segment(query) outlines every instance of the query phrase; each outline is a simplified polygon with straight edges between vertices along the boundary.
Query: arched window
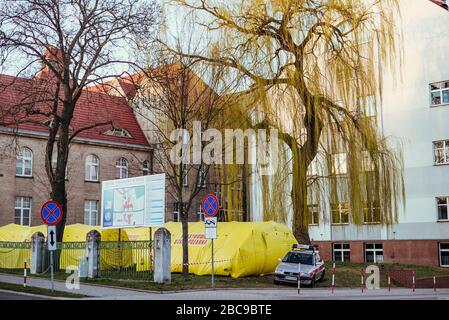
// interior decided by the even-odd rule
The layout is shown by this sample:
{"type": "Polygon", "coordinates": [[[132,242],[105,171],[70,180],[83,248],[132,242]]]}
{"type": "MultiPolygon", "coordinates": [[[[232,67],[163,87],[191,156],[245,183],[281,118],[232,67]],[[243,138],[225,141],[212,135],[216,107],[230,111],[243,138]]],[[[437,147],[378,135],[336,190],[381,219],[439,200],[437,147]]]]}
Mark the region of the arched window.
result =
{"type": "Polygon", "coordinates": [[[121,158],[116,161],[116,178],[119,179],[128,178],[128,162],[125,158],[121,158]]]}
{"type": "Polygon", "coordinates": [[[151,173],[150,162],[147,160],[146,159],[143,163],[143,167],[142,168],[144,177],[146,175],[149,175],[151,173]]]}
{"type": "Polygon", "coordinates": [[[93,155],[89,155],[86,159],[85,166],[85,180],[88,181],[99,181],[99,160],[97,156],[93,155]]]}
{"type": "Polygon", "coordinates": [[[16,175],[19,176],[26,176],[31,177],[32,175],[33,158],[33,154],[31,150],[25,147],[20,149],[16,156],[16,175]]]}

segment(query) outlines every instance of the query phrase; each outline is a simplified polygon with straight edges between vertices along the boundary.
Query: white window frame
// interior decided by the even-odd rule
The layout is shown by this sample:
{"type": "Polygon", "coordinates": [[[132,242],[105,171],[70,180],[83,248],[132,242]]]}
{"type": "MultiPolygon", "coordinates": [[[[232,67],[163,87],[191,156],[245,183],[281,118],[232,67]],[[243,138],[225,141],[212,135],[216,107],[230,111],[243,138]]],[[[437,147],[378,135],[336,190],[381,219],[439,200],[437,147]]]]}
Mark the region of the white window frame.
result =
{"type": "Polygon", "coordinates": [[[204,165],[201,165],[201,169],[198,170],[200,171],[198,175],[197,187],[205,188],[206,186],[206,169],[204,165]]]}
{"type": "Polygon", "coordinates": [[[129,164],[127,159],[123,157],[122,157],[117,160],[115,165],[116,171],[116,179],[124,179],[129,177],[129,164]],[[122,174],[125,172],[127,174],[122,174]]]}
{"type": "Polygon", "coordinates": [[[26,147],[22,147],[18,152],[16,156],[16,172],[16,176],[23,177],[32,177],[33,175],[33,152],[30,148],[26,147]],[[30,174],[26,174],[25,172],[26,166],[27,161],[29,161],[30,167],[30,174]],[[29,156],[24,156],[24,152],[29,152],[29,156]],[[20,172],[18,174],[17,169],[18,168],[20,168],[20,172]]]}
{"type": "Polygon", "coordinates": [[[86,157],[85,164],[85,181],[94,181],[96,182],[100,180],[99,174],[100,172],[100,163],[99,158],[95,155],[91,154],[86,157]],[[94,178],[93,177],[92,170],[96,170],[96,179],[94,178]]]}
{"type": "Polygon", "coordinates": [[[205,217],[202,207],[201,203],[199,206],[199,208],[197,212],[198,217],[198,221],[204,221],[204,217],[205,217]]]}
{"type": "Polygon", "coordinates": [[[351,258],[350,257],[350,243],[333,243],[332,247],[333,261],[337,261],[335,258],[335,252],[337,251],[341,254],[341,258],[339,262],[350,262],[351,258]],[[347,261],[344,260],[344,253],[347,252],[349,253],[349,260],[347,261]],[[340,248],[336,248],[335,246],[339,244],[340,248]],[[348,248],[344,248],[345,245],[348,245],[348,248]]]}
{"type": "Polygon", "coordinates": [[[180,222],[181,220],[179,209],[179,206],[180,202],[175,202],[173,205],[173,221],[176,222],[180,222]]]}
{"type": "Polygon", "coordinates": [[[447,88],[442,88],[432,89],[432,85],[438,85],[446,83],[449,83],[449,80],[445,81],[431,83],[429,86],[430,92],[430,103],[431,107],[436,107],[440,106],[449,105],[449,101],[445,102],[443,101],[444,93],[444,92],[448,91],[449,93],[449,87],[447,88]],[[441,98],[441,103],[437,104],[434,104],[432,100],[432,94],[434,93],[439,93],[441,98]]]}
{"type": "Polygon", "coordinates": [[[311,223],[307,224],[310,226],[319,226],[319,222],[320,218],[319,216],[320,214],[319,205],[317,204],[310,204],[308,205],[309,211],[308,209],[308,214],[311,215],[311,223]],[[315,221],[314,217],[314,213],[317,214],[317,220],[319,221],[315,221]],[[313,210],[314,209],[316,210],[313,210]]]}
{"type": "Polygon", "coordinates": [[[449,164],[449,140],[440,140],[436,141],[433,141],[434,160],[434,164],[437,165],[445,165],[449,164]],[[443,162],[437,162],[437,150],[442,150],[443,154],[443,162]],[[436,145],[438,143],[443,143],[443,147],[441,148],[437,148],[436,145]]]}
{"type": "Polygon", "coordinates": [[[333,210],[333,206],[331,203],[331,216],[332,220],[331,224],[336,225],[348,225],[350,220],[350,214],[349,203],[345,202],[339,202],[338,204],[339,222],[337,222],[333,221],[333,215],[334,217],[333,210]],[[348,212],[348,221],[346,222],[342,222],[343,206],[345,204],[346,204],[348,212]]]}
{"type": "Polygon", "coordinates": [[[449,252],[449,248],[447,249],[442,249],[441,246],[442,244],[449,245],[449,243],[446,243],[442,242],[444,243],[439,243],[438,248],[439,246],[439,262],[441,263],[439,263],[441,267],[449,267],[449,261],[447,265],[445,264],[443,264],[442,259],[442,252],[449,252]]]}
{"type": "Polygon", "coordinates": [[[97,200],[85,200],[84,203],[84,224],[92,226],[94,226],[98,225],[98,207],[99,201],[97,200]],[[93,220],[96,222],[92,225],[91,223],[93,220]],[[91,216],[94,214],[95,215],[95,219],[91,216]],[[91,205],[94,204],[94,206],[91,205]]]}
{"type": "MultiPolygon", "coordinates": [[[[53,173],[54,172],[56,172],[57,160],[58,159],[53,157],[52,164],[53,173]]],[[[65,179],[68,180],[68,163],[66,164],[65,175],[65,179]]]]}
{"type": "Polygon", "coordinates": [[[335,175],[343,175],[347,174],[347,154],[345,153],[334,153],[336,154],[332,154],[332,174],[335,175]]]}
{"type": "Polygon", "coordinates": [[[188,186],[188,174],[189,170],[187,169],[189,169],[187,164],[182,164],[183,168],[182,173],[183,171],[183,186],[186,187],[188,186]]]}
{"type": "Polygon", "coordinates": [[[150,175],[151,171],[150,165],[150,161],[149,160],[145,160],[144,162],[143,160],[142,166],[142,170],[143,176],[150,175]]]}
{"type": "Polygon", "coordinates": [[[364,117],[377,117],[377,112],[375,96],[373,95],[369,95],[367,96],[358,98],[358,102],[360,110],[364,117]]]}
{"type": "Polygon", "coordinates": [[[20,210],[20,225],[24,225],[23,221],[24,221],[25,210],[26,211],[28,211],[28,224],[25,226],[31,226],[32,210],[32,197],[22,196],[17,196],[15,199],[14,221],[16,224],[16,217],[17,219],[16,210],[20,210]],[[25,207],[24,205],[25,201],[23,200],[28,199],[29,199],[29,207],[25,207]],[[21,205],[17,206],[17,202],[20,198],[20,204],[21,205]]]}
{"type": "Polygon", "coordinates": [[[383,259],[384,254],[383,249],[383,244],[381,243],[365,243],[364,246],[365,259],[365,263],[373,263],[375,264],[384,262],[384,257],[383,259]],[[366,253],[369,251],[369,252],[373,252],[373,256],[374,260],[373,262],[369,262],[367,261],[367,257],[366,253]],[[379,252],[383,253],[381,254],[382,258],[381,261],[378,261],[377,254],[379,252]],[[373,249],[369,249],[365,246],[373,244],[373,249]],[[382,248],[376,248],[376,246],[382,246],[382,248]]]}
{"type": "Polygon", "coordinates": [[[449,219],[449,210],[448,212],[449,206],[449,197],[447,196],[440,196],[435,198],[437,213],[437,221],[448,221],[449,219]],[[446,207],[446,211],[447,215],[446,219],[444,219],[440,218],[439,211],[439,207],[443,207],[444,206],[446,207]],[[441,198],[446,200],[446,204],[439,204],[438,202],[438,198],[441,198]]]}
{"type": "Polygon", "coordinates": [[[381,223],[380,218],[381,218],[379,215],[379,220],[377,221],[373,218],[375,218],[375,211],[378,210],[380,211],[380,207],[375,206],[375,203],[371,202],[369,207],[368,203],[364,203],[363,212],[364,210],[364,216],[363,214],[364,219],[363,223],[366,224],[379,224],[381,223]],[[365,218],[365,212],[368,212],[371,219],[371,221],[366,221],[365,218]]]}

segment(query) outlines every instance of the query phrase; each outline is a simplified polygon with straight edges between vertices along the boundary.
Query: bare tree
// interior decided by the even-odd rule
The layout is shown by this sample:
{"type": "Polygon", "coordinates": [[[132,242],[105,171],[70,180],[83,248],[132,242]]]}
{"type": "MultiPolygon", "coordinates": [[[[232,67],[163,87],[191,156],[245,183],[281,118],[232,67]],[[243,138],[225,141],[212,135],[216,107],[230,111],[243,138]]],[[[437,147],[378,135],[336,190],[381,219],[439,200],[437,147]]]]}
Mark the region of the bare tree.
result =
{"type": "Polygon", "coordinates": [[[154,1],[126,0],[118,1],[112,0],[108,1],[98,0],[93,1],[79,0],[26,0],[22,1],[1,1],[0,6],[0,55],[4,64],[10,63],[13,59],[23,61],[23,66],[16,76],[32,74],[32,81],[17,78],[2,86],[16,85],[18,81],[23,83],[21,95],[23,98],[11,105],[1,106],[0,125],[17,126],[23,123],[33,123],[46,129],[47,133],[45,168],[51,189],[50,197],[61,204],[63,209],[62,221],[58,226],[58,241],[62,240],[67,214],[67,196],[65,176],[70,144],[77,135],[88,130],[113,124],[111,120],[90,123],[74,126],[72,120],[80,100],[89,96],[88,87],[97,84],[110,77],[118,75],[114,68],[121,65],[135,65],[126,58],[121,58],[120,51],[124,51],[134,42],[136,34],[140,37],[151,36],[153,28],[157,21],[156,16],[158,8],[154,1]],[[57,152],[57,161],[55,169],[52,165],[55,148],[57,152]]]}
{"type": "Polygon", "coordinates": [[[200,134],[196,150],[193,142],[194,138],[191,134],[195,122],[201,125],[201,131],[217,128],[217,132],[224,127],[225,120],[223,116],[227,98],[220,93],[229,91],[231,85],[223,83],[224,73],[224,68],[218,67],[211,70],[205,65],[166,51],[158,53],[152,64],[156,66],[128,79],[137,84],[140,90],[134,101],[134,109],[141,119],[141,123],[155,147],[153,153],[154,171],[166,173],[168,197],[177,205],[180,219],[182,224],[183,262],[182,273],[187,276],[189,272],[188,241],[188,232],[189,212],[195,199],[204,191],[219,183],[212,175],[217,173],[210,169],[216,165],[203,159],[202,155],[207,143],[200,134]],[[194,160],[195,154],[201,159],[194,160]],[[177,145],[182,147],[177,149],[177,145]]]}

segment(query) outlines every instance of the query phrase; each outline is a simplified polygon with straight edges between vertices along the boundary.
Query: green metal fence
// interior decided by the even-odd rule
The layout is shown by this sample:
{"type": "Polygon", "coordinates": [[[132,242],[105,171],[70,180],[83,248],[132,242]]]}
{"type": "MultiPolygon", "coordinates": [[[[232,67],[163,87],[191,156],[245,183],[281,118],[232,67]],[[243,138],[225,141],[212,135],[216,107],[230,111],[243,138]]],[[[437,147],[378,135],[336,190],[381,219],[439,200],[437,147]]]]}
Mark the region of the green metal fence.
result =
{"type": "MultiPolygon", "coordinates": [[[[150,278],[153,270],[153,245],[152,241],[105,241],[99,243],[99,257],[98,262],[99,276],[103,278],[142,279],[150,278]]],[[[78,268],[81,262],[86,259],[86,242],[66,242],[57,244],[58,250],[54,251],[55,272],[64,272],[68,269],[72,270],[78,268]]],[[[31,243],[7,242],[0,242],[0,268],[11,271],[23,269],[25,259],[29,266],[31,255],[31,243]]],[[[45,243],[43,244],[41,254],[44,259],[44,274],[49,273],[50,259],[50,254],[45,243]]]]}

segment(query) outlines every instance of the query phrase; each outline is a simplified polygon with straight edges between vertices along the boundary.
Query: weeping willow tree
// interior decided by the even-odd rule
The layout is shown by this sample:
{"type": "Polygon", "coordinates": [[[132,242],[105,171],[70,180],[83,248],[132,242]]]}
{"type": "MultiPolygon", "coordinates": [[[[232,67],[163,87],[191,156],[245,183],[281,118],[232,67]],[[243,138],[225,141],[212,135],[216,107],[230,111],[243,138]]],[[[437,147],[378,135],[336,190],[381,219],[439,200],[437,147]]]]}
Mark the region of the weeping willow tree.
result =
{"type": "Polygon", "coordinates": [[[346,215],[350,208],[352,222],[360,225],[366,212],[375,212],[380,223],[391,224],[397,220],[398,206],[404,197],[401,156],[399,151],[381,135],[376,119],[368,111],[376,110],[382,95],[382,73],[395,62],[398,50],[394,22],[399,10],[396,0],[329,0],[325,1],[307,0],[247,0],[226,2],[209,0],[176,0],[178,4],[193,10],[201,20],[199,24],[211,31],[218,40],[208,55],[200,55],[184,52],[186,56],[211,64],[225,66],[246,77],[250,88],[248,92],[259,99],[258,109],[264,112],[264,121],[252,124],[257,127],[276,127],[279,131],[279,136],[288,147],[291,157],[291,199],[293,211],[293,232],[299,241],[308,242],[308,192],[311,188],[330,197],[333,210],[346,215]],[[311,172],[315,162],[326,170],[319,170],[319,174],[311,172]],[[320,181],[327,181],[328,187],[320,187],[320,181]],[[342,211],[341,202],[348,203],[342,211]]]}

